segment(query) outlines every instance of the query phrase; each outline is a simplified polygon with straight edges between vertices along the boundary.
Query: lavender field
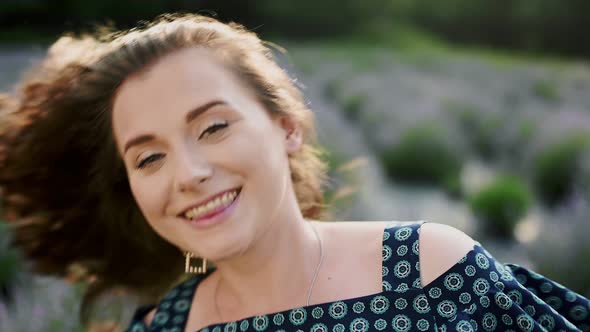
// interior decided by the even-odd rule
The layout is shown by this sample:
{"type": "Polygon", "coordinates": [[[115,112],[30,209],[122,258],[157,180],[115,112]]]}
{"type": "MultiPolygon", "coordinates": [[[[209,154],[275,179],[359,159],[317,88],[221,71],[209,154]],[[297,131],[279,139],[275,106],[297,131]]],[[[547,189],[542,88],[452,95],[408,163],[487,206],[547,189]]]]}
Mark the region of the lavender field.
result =
{"type": "MultiPolygon", "coordinates": [[[[328,149],[334,188],[333,196],[342,198],[334,204],[332,212],[336,220],[427,220],[457,227],[480,242],[501,261],[525,265],[585,295],[590,297],[590,243],[586,240],[590,230],[590,150],[588,145],[567,152],[572,167],[560,182],[571,181],[567,193],[548,203],[543,199],[545,185],[551,158],[552,152],[571,136],[584,137],[590,134],[590,64],[582,62],[538,59],[430,49],[402,49],[358,47],[353,45],[286,44],[288,53],[279,56],[279,60],[301,86],[317,119],[319,141],[328,149]],[[415,128],[434,128],[438,143],[447,148],[459,165],[455,182],[444,185],[404,181],[391,172],[384,156],[404,142],[408,131],[415,128]],[[475,213],[470,199],[507,172],[519,178],[530,198],[527,208],[514,219],[514,229],[509,236],[491,236],[486,230],[497,226],[475,213]]],[[[67,282],[32,275],[24,268],[15,274],[11,288],[14,294],[12,302],[0,301],[0,331],[82,331],[77,320],[80,288],[67,282]]],[[[9,92],[25,69],[43,57],[44,49],[32,46],[0,50],[0,91],[9,92]]],[[[120,313],[119,320],[125,322],[131,315],[133,299],[107,299],[109,310],[120,313]]],[[[425,161],[426,166],[436,168],[439,158],[429,158],[432,146],[416,145],[415,154],[400,156],[425,161]]],[[[7,246],[0,233],[0,257],[7,246]]],[[[96,331],[109,330],[107,324],[96,327],[96,331]]]]}

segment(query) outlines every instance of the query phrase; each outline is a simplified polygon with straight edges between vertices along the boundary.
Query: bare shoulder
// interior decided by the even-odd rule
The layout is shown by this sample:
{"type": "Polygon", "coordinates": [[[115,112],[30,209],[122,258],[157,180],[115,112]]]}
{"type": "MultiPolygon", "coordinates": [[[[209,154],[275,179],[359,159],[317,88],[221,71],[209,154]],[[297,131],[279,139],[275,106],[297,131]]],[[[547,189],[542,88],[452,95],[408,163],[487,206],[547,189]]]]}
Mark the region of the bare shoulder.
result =
{"type": "Polygon", "coordinates": [[[145,315],[144,319],[144,323],[149,327],[153,319],[156,312],[156,308],[153,309],[145,315]]]}
{"type": "Polygon", "coordinates": [[[437,223],[426,223],[421,226],[419,241],[421,276],[422,285],[425,286],[444,273],[453,266],[470,251],[474,248],[475,242],[472,238],[457,228],[443,224],[437,223]]]}

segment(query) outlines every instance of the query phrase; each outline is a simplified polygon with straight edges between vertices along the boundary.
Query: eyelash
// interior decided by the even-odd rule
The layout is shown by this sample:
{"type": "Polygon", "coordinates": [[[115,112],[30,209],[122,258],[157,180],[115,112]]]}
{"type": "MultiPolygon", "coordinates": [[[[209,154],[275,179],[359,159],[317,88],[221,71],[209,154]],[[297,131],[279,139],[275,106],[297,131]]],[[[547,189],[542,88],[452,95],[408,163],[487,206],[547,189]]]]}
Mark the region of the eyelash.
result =
{"type": "MultiPolygon", "coordinates": [[[[206,128],[201,134],[198,139],[203,138],[207,133],[207,136],[211,135],[215,133],[220,130],[224,129],[229,126],[227,120],[222,122],[217,122],[206,128]]],[[[164,154],[153,154],[143,159],[137,164],[136,169],[142,169],[144,168],[153,162],[158,160],[162,158],[164,154]]]]}
{"type": "Polygon", "coordinates": [[[214,123],[203,131],[199,137],[200,140],[205,134],[211,135],[218,131],[219,130],[226,128],[228,126],[228,122],[227,121],[223,121],[221,122],[216,122],[214,123]]]}

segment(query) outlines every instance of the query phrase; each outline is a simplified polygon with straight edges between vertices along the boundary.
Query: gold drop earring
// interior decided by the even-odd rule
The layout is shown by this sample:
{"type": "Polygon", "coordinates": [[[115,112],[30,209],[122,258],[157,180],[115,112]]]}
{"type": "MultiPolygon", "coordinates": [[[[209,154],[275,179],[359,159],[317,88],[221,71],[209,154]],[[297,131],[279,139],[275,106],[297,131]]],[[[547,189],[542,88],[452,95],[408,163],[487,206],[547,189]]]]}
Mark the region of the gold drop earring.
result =
{"type": "Polygon", "coordinates": [[[195,257],[196,257],[196,255],[188,251],[184,251],[185,261],[185,273],[196,274],[206,274],[207,270],[207,259],[205,258],[201,258],[202,262],[201,261],[201,266],[192,266],[191,263],[191,259],[195,257]]]}

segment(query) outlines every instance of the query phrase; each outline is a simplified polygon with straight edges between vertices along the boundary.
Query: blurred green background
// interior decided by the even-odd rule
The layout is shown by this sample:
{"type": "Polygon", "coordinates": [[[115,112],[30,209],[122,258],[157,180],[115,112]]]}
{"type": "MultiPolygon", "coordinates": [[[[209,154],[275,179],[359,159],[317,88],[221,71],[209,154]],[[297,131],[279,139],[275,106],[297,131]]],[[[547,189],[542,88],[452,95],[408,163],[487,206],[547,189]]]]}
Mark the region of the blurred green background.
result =
{"type": "MultiPolygon", "coordinates": [[[[331,210],[336,220],[428,220],[455,226],[479,241],[502,262],[522,264],[586,296],[590,296],[590,204],[590,36],[584,28],[590,14],[590,1],[524,0],[504,1],[482,0],[365,0],[281,1],[277,0],[193,1],[184,0],[82,1],[3,0],[0,4],[0,90],[8,93],[30,65],[41,59],[47,46],[62,33],[88,31],[101,24],[113,24],[123,29],[166,12],[194,12],[244,24],[265,39],[287,48],[287,54],[277,53],[278,62],[298,80],[316,116],[320,141],[327,149],[331,180],[325,197],[334,202],[331,210]]],[[[18,251],[9,247],[10,230],[0,221],[0,331],[82,331],[76,319],[82,285],[32,275],[18,251]]],[[[105,299],[106,306],[125,323],[133,309],[133,302],[114,295],[105,299]]],[[[100,309],[94,331],[110,331],[112,315],[100,309]]]]}

